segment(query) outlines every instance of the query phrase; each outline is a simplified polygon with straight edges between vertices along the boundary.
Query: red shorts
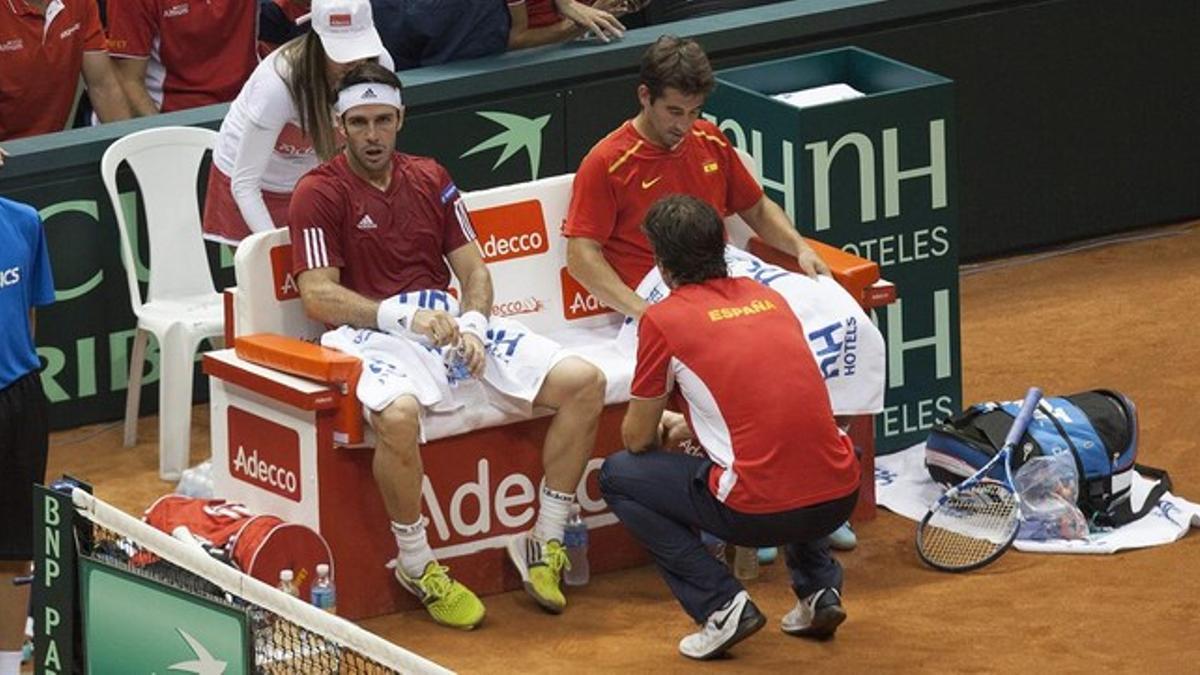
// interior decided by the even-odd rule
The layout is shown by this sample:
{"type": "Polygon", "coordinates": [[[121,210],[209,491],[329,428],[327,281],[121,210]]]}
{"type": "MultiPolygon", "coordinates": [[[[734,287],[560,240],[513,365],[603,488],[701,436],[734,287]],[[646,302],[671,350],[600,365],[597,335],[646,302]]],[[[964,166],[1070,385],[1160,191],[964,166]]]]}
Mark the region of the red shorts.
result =
{"type": "MultiPolygon", "coordinates": [[[[210,170],[202,226],[205,238],[213,241],[235,245],[251,233],[232,194],[230,178],[220,171],[214,162],[210,170]]],[[[270,192],[263,190],[262,196],[272,220],[277,228],[286,228],[288,224],[288,215],[291,193],[270,192]]]]}

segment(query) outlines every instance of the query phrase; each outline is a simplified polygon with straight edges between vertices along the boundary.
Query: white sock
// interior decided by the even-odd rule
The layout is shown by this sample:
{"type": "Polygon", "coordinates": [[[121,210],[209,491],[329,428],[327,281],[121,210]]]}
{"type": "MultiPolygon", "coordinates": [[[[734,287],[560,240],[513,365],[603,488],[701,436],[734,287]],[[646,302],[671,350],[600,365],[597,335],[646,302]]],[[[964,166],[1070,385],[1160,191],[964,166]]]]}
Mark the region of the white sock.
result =
{"type": "Polygon", "coordinates": [[[575,501],[575,494],[558,492],[543,485],[541,491],[538,517],[532,532],[534,538],[542,542],[548,542],[552,540],[562,542],[564,537],[564,530],[571,508],[575,501]]]}
{"type": "Polygon", "coordinates": [[[425,521],[423,517],[415,523],[407,525],[391,521],[391,529],[398,547],[398,562],[407,577],[415,579],[421,576],[429,562],[435,561],[435,557],[428,542],[425,530],[425,521]]]}
{"type": "Polygon", "coordinates": [[[20,671],[22,655],[22,651],[0,651],[0,675],[19,675],[20,671]]]}

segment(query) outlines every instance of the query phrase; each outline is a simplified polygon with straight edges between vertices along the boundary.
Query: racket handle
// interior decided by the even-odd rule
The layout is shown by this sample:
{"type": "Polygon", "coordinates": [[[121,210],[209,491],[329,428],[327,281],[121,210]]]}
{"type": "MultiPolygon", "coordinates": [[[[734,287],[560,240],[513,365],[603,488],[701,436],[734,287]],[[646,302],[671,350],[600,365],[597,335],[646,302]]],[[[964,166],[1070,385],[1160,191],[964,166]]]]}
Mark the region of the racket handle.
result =
{"type": "Polygon", "coordinates": [[[1036,387],[1030,387],[1019,411],[1005,439],[1005,446],[1015,446],[1021,439],[1043,395],[1042,389],[1036,387]]]}

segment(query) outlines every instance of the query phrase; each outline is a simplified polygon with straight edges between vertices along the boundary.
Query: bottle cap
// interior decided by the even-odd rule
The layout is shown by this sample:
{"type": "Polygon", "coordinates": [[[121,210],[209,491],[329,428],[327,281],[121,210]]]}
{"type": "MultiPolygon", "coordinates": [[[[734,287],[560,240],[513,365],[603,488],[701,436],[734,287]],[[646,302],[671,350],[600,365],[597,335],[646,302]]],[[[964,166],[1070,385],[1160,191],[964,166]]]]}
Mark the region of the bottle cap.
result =
{"type": "Polygon", "coordinates": [[[325,563],[320,563],[316,565],[316,573],[320,576],[325,576],[329,574],[329,565],[325,563]]]}
{"type": "Polygon", "coordinates": [[[279,574],[280,580],[289,582],[294,579],[294,574],[293,570],[289,569],[282,569],[279,574]]]}

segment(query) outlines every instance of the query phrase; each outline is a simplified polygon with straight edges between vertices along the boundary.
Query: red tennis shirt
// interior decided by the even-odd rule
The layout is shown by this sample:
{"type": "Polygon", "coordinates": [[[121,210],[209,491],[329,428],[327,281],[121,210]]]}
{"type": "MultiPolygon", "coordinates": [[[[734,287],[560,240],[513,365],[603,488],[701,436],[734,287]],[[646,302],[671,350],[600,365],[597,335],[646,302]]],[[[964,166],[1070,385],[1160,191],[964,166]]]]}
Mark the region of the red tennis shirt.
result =
{"type": "Polygon", "coordinates": [[[105,41],[95,0],[51,0],[42,13],[21,0],[0,0],[0,141],[63,130],[74,103],[84,52],[105,51],[105,41]]]}
{"type": "Polygon", "coordinates": [[[147,90],[163,112],[167,112],[230,101],[235,98],[257,64],[256,41],[258,4],[247,0],[123,0],[108,3],[108,50],[113,57],[150,59],[147,70],[147,90]]]}
{"type": "Polygon", "coordinates": [[[824,381],[806,341],[801,324],[780,294],[748,278],[725,278],[676,287],[666,299],[649,307],[640,320],[637,363],[630,393],[637,398],[659,398],[677,388],[683,399],[683,412],[691,429],[715,465],[708,475],[708,487],[714,496],[736,511],[747,513],[775,513],[825,502],[850,495],[858,486],[860,469],[850,440],[836,425],[824,381]]]}
{"type": "Polygon", "coordinates": [[[387,191],[380,190],[352,172],[344,153],[304,175],[297,185],[290,203],[289,222],[295,272],[327,267],[341,268],[340,284],[370,299],[382,299],[405,291],[448,288],[451,276],[443,256],[476,239],[463,200],[445,168],[430,158],[396,153],[393,157],[393,176],[387,191]]]}
{"type": "Polygon", "coordinates": [[[583,160],[574,178],[571,200],[563,230],[564,236],[589,238],[602,243],[606,260],[629,287],[634,288],[654,265],[651,248],[640,228],[648,210],[659,198],[672,194],[687,194],[707,201],[724,217],[750,208],[763,196],[762,189],[740,160],[735,149],[715,125],[705,120],[698,120],[688,135],[673,149],[663,148],[644,138],[629,121],[597,143],[583,160]]]}

